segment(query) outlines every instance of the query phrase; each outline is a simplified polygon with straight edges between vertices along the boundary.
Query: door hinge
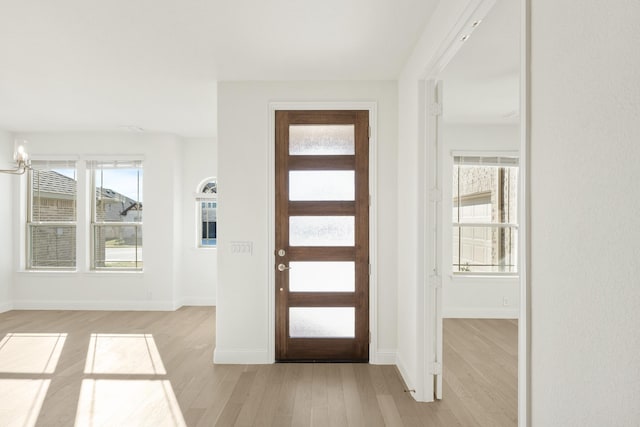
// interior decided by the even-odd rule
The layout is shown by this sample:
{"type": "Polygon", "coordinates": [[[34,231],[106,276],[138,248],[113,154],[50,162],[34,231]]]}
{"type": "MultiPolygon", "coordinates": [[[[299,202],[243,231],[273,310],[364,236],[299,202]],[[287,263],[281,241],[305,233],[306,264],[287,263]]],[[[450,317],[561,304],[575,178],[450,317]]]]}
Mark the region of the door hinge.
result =
{"type": "Polygon", "coordinates": [[[372,336],[370,330],[369,332],[369,343],[373,342],[372,341],[372,336]]]}
{"type": "Polygon", "coordinates": [[[442,288],[442,280],[441,276],[436,275],[433,275],[429,277],[429,282],[432,289],[438,289],[442,288]]]}
{"type": "Polygon", "coordinates": [[[433,116],[438,116],[442,115],[442,104],[435,102],[433,103],[431,103],[429,109],[429,113],[433,116]]]}
{"type": "Polygon", "coordinates": [[[372,197],[373,196],[369,195],[369,206],[373,205],[372,204],[372,197]]]}
{"type": "Polygon", "coordinates": [[[436,375],[442,375],[442,364],[438,362],[433,362],[431,365],[431,374],[436,375]]]}
{"type": "Polygon", "coordinates": [[[369,269],[369,276],[371,276],[372,272],[372,265],[370,264],[368,265],[369,269]]]}
{"type": "Polygon", "coordinates": [[[371,129],[371,126],[369,126],[368,129],[368,137],[370,140],[372,131],[371,129]]]}

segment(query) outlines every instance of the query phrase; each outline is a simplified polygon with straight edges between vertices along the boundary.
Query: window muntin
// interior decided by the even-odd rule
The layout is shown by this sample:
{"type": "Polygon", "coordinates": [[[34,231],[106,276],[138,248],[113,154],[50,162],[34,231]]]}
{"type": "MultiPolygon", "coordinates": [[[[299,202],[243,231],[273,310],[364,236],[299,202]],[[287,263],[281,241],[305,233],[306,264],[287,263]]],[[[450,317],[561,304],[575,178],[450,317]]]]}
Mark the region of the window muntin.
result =
{"type": "Polygon", "coordinates": [[[452,268],[454,273],[499,274],[518,274],[517,252],[518,232],[517,216],[518,196],[518,159],[511,157],[471,157],[455,156],[453,171],[453,201],[452,205],[453,241],[453,257],[452,268]]]}
{"type": "Polygon", "coordinates": [[[196,208],[198,212],[198,247],[205,248],[209,248],[216,247],[217,243],[217,181],[213,178],[206,181],[200,188],[200,190],[196,197],[196,208]]]}
{"type": "Polygon", "coordinates": [[[217,194],[217,184],[215,180],[211,180],[211,181],[206,182],[202,187],[200,192],[204,194],[218,195],[217,194]]]}
{"type": "Polygon", "coordinates": [[[143,174],[142,161],[91,161],[90,165],[93,194],[91,233],[91,268],[95,270],[142,270],[143,266],[142,236],[143,210],[143,174]]]}
{"type": "Polygon", "coordinates": [[[27,219],[27,256],[26,269],[72,270],[76,268],[77,176],[76,164],[72,161],[33,161],[31,170],[28,176],[27,219]]]}

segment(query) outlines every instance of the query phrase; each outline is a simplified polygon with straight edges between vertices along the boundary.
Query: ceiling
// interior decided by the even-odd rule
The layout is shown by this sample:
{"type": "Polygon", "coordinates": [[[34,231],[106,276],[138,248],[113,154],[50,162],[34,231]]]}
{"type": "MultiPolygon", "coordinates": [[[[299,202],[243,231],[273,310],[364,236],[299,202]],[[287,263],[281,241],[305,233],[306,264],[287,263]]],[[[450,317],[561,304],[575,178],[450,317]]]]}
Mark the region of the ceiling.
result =
{"type": "Polygon", "coordinates": [[[520,59],[520,17],[519,2],[511,0],[497,0],[496,4],[466,41],[439,77],[443,80],[443,119],[449,123],[486,124],[519,123],[519,81],[520,59]]]}
{"type": "Polygon", "coordinates": [[[0,0],[0,129],[11,131],[93,131],[142,130],[150,132],[167,132],[189,137],[212,136],[216,133],[216,80],[395,80],[439,0],[107,0],[0,0]]]}

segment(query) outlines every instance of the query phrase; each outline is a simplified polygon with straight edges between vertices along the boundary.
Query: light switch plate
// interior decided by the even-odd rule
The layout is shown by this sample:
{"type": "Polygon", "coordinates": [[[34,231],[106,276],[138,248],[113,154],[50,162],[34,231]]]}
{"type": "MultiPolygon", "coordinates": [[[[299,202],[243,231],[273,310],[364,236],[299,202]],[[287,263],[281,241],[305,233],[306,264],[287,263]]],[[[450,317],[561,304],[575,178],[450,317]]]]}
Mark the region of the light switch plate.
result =
{"type": "Polygon", "coordinates": [[[230,250],[232,254],[245,255],[252,255],[252,241],[232,241],[228,244],[230,245],[230,250]]]}

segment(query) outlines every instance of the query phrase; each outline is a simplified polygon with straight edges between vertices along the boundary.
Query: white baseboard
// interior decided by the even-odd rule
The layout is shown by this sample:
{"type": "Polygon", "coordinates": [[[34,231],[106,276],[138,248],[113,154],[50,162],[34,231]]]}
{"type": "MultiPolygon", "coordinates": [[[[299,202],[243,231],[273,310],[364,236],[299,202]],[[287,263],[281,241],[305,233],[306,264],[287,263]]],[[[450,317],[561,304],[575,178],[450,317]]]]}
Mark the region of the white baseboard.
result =
{"type": "Polygon", "coordinates": [[[91,310],[114,311],[173,311],[178,308],[173,301],[63,301],[41,300],[13,300],[13,309],[18,310],[91,310]]]}
{"type": "Polygon", "coordinates": [[[473,318],[496,319],[518,319],[519,315],[519,309],[510,307],[502,308],[478,308],[456,307],[445,307],[443,310],[443,318],[473,318]]]}
{"type": "Polygon", "coordinates": [[[13,304],[9,303],[1,303],[0,306],[0,313],[2,313],[13,310],[14,309],[13,304]]]}
{"type": "Polygon", "coordinates": [[[405,363],[400,355],[401,354],[396,354],[396,365],[399,372],[408,390],[415,390],[415,384],[413,380],[410,375],[405,363]]]}
{"type": "Polygon", "coordinates": [[[396,351],[391,349],[381,349],[375,353],[374,357],[370,358],[370,363],[378,365],[396,365],[396,351]]]}
{"type": "Polygon", "coordinates": [[[213,362],[217,364],[270,364],[274,363],[274,360],[270,360],[269,353],[266,349],[254,349],[240,350],[236,349],[226,350],[215,348],[213,355],[213,362]]]}
{"type": "Polygon", "coordinates": [[[206,298],[194,296],[189,297],[184,297],[179,301],[181,302],[180,306],[216,306],[216,297],[210,297],[206,298]]]}

